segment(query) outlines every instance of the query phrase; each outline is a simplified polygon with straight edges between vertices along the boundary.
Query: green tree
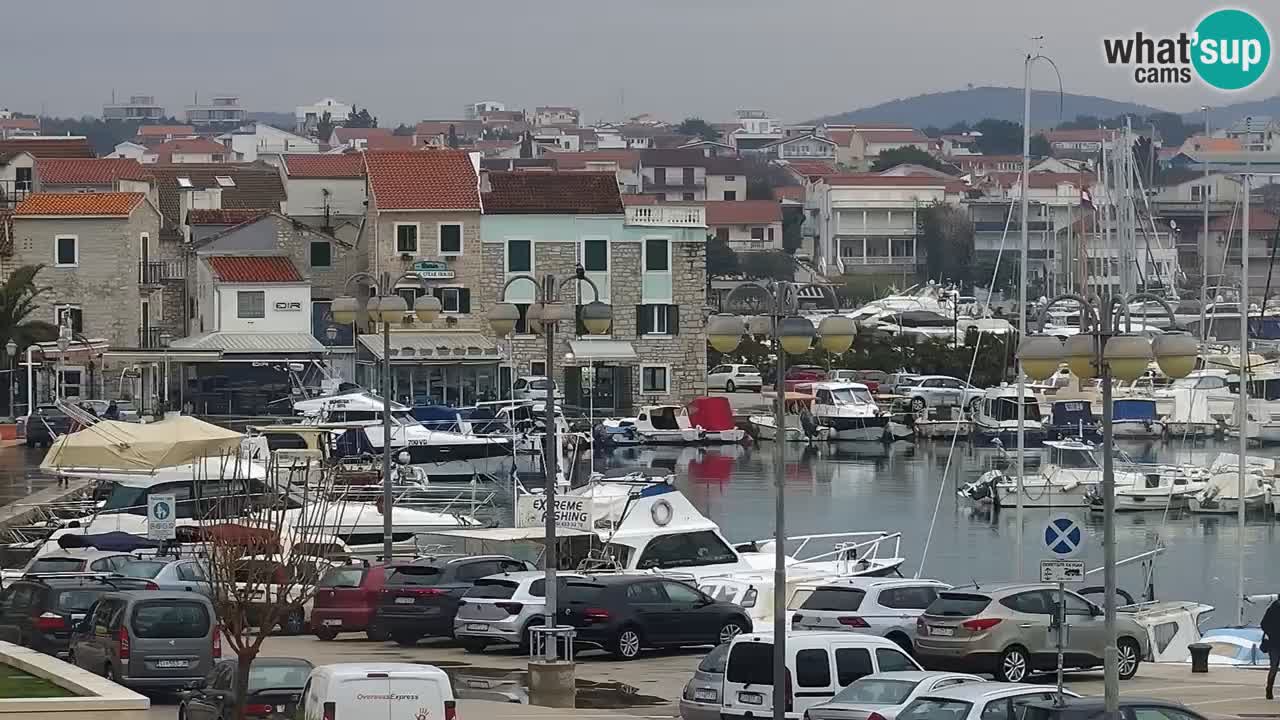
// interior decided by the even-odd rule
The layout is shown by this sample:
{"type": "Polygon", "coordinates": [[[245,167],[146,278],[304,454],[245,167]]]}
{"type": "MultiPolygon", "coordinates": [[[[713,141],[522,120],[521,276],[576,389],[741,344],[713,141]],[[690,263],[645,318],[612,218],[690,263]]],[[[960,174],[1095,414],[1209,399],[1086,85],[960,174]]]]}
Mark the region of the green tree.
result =
{"type": "Polygon", "coordinates": [[[926,256],[925,264],[926,276],[932,279],[952,280],[966,286],[975,280],[972,276],[975,252],[974,245],[974,228],[967,212],[956,206],[936,201],[922,212],[922,227],[919,239],[926,256]]]}
{"type": "Polygon", "coordinates": [[[332,135],[335,125],[329,112],[325,111],[322,115],[317,124],[315,135],[323,142],[327,142],[332,135]]]}
{"type": "Polygon", "coordinates": [[[783,250],[787,253],[793,255],[800,249],[803,243],[802,229],[804,217],[804,211],[802,207],[792,206],[783,206],[782,211],[782,236],[783,250]]]}
{"type": "Polygon", "coordinates": [[[1003,120],[987,118],[979,122],[974,129],[983,134],[976,139],[975,143],[982,154],[989,155],[997,155],[1020,154],[1022,147],[1022,127],[1019,123],[1003,120]]]}
{"type": "Polygon", "coordinates": [[[931,154],[914,146],[902,146],[881,152],[877,159],[871,166],[871,171],[880,172],[904,164],[915,164],[941,171],[947,172],[948,168],[944,164],[931,154]]]}
{"type": "Polygon", "coordinates": [[[683,120],[677,128],[677,132],[684,135],[695,136],[703,140],[712,141],[718,141],[720,134],[710,123],[699,117],[690,117],[683,120]]]}
{"type": "Polygon", "coordinates": [[[378,123],[377,118],[371,115],[367,107],[363,109],[353,106],[348,116],[344,126],[348,128],[374,128],[378,127],[378,123]]]}
{"type": "Polygon", "coordinates": [[[448,147],[455,149],[459,148],[459,139],[457,133],[456,127],[453,123],[448,126],[447,136],[446,140],[448,147]]]}
{"type": "Polygon", "coordinates": [[[1038,157],[1043,158],[1052,156],[1052,149],[1050,144],[1044,134],[1039,133],[1031,137],[1029,152],[1032,157],[1038,157]]]}
{"type": "Polygon", "coordinates": [[[58,333],[56,326],[47,322],[29,319],[39,303],[38,299],[49,289],[36,285],[36,277],[44,265],[24,265],[14,270],[0,288],[0,347],[5,346],[12,339],[21,350],[35,343],[56,340],[58,333]]]}
{"type": "Polygon", "coordinates": [[[736,274],[740,271],[738,254],[728,246],[727,241],[719,238],[709,233],[707,237],[706,262],[708,279],[715,277],[722,277],[736,274]]]}
{"type": "Polygon", "coordinates": [[[785,252],[777,251],[746,253],[739,257],[739,264],[744,274],[749,278],[762,279],[793,280],[795,273],[795,260],[785,252]]]}

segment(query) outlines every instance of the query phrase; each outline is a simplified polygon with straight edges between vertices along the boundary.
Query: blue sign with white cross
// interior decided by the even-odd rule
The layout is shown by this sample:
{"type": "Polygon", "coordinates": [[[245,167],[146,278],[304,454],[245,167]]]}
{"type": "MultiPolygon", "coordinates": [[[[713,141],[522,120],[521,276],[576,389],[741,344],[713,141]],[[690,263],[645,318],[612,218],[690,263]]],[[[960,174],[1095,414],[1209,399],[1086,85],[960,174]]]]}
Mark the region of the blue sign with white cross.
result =
{"type": "Polygon", "coordinates": [[[1054,557],[1069,557],[1074,555],[1080,550],[1085,538],[1084,531],[1074,518],[1065,515],[1052,517],[1046,525],[1044,531],[1044,544],[1049,553],[1054,557]]]}

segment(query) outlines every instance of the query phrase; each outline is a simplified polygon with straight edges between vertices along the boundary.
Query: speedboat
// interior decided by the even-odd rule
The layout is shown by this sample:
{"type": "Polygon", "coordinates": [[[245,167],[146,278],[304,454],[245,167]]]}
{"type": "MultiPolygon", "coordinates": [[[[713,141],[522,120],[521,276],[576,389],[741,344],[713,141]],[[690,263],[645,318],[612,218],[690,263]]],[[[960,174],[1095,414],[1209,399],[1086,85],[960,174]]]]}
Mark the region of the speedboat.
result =
{"type": "MultiPolygon", "coordinates": [[[[973,415],[974,435],[980,443],[988,444],[997,439],[1005,447],[1014,447],[1018,444],[1019,427],[1018,416],[1019,398],[1016,386],[1003,385],[987,390],[973,415]]],[[[1023,410],[1023,430],[1026,446],[1037,445],[1044,440],[1045,435],[1038,401],[1030,389],[1025,389],[1021,399],[1023,410]]]]}
{"type": "Polygon", "coordinates": [[[1050,420],[1046,430],[1046,436],[1051,439],[1068,439],[1072,438],[1094,442],[1101,442],[1100,426],[1092,411],[1091,402],[1083,399],[1073,399],[1071,400],[1055,400],[1051,405],[1050,420]]]}
{"type": "MultiPolygon", "coordinates": [[[[1114,510],[1125,511],[1164,510],[1168,508],[1186,507],[1190,498],[1206,488],[1211,477],[1207,470],[1193,466],[1166,466],[1151,468],[1151,472],[1145,473],[1141,481],[1125,485],[1116,485],[1114,510]]],[[[1088,490],[1084,501],[1092,511],[1100,512],[1104,510],[1104,499],[1100,485],[1094,485],[1088,490]]]]}
{"type": "MultiPolygon", "coordinates": [[[[1023,507],[1078,507],[1082,503],[1089,488],[1102,482],[1102,470],[1095,453],[1099,450],[1094,445],[1078,440],[1045,441],[1044,446],[1049,452],[1049,461],[1041,467],[1041,472],[1025,474],[1020,478],[1000,470],[988,471],[975,480],[962,486],[957,493],[959,497],[979,504],[1000,507],[1017,507],[1019,491],[1023,507]]],[[[1116,483],[1132,482],[1132,478],[1121,472],[1115,472],[1116,483]]]]}
{"type": "Polygon", "coordinates": [[[1157,417],[1155,400],[1146,398],[1113,399],[1113,438],[1119,440],[1157,440],[1163,438],[1165,431],[1164,423],[1157,417]]]}
{"type": "MultiPolygon", "coordinates": [[[[1241,501],[1241,495],[1239,485],[1239,472],[1237,468],[1220,468],[1216,470],[1204,489],[1190,497],[1188,501],[1189,509],[1195,513],[1218,514],[1237,514],[1241,501]]],[[[1272,506],[1273,480],[1258,467],[1247,467],[1245,471],[1243,500],[1246,511],[1272,506]]]]}
{"type": "Polygon", "coordinates": [[[895,437],[889,427],[891,418],[880,409],[867,386],[861,383],[838,381],[823,381],[810,384],[813,394],[812,413],[817,425],[831,428],[829,439],[833,440],[878,441],[895,437]]]}

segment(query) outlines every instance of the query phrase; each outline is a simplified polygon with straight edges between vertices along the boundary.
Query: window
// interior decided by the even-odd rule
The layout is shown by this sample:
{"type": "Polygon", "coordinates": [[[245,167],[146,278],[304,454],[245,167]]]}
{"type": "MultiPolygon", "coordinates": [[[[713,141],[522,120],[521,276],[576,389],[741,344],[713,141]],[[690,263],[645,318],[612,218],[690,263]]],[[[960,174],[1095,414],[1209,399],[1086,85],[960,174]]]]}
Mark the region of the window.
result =
{"type": "Polygon", "coordinates": [[[646,546],[638,561],[637,568],[642,570],[701,566],[735,562],[737,557],[731,548],[713,531],[697,531],[661,536],[655,538],[646,546]]]}
{"type": "Polygon", "coordinates": [[[724,190],[723,193],[723,200],[728,201],[736,201],[736,190],[724,190]]]}
{"type": "Polygon", "coordinates": [[[715,236],[718,241],[727,243],[729,240],[729,229],[726,227],[720,227],[715,230],[715,236]]]}
{"type": "Polygon", "coordinates": [[[609,268],[609,250],[608,241],[603,239],[583,240],[582,249],[584,270],[591,272],[607,272],[609,268]]]}
{"type": "Polygon", "coordinates": [[[905,587],[886,590],[880,594],[879,603],[885,607],[897,609],[925,609],[937,598],[937,589],[933,587],[905,587]]]}
{"type": "Polygon", "coordinates": [[[646,581],[625,586],[625,597],[629,602],[643,604],[666,604],[669,599],[660,582],[646,581]]]}
{"type": "Polygon", "coordinates": [[[682,193],[682,201],[688,202],[695,201],[696,198],[695,193],[685,192],[687,193],[682,193]]]}
{"type": "Polygon", "coordinates": [[[229,176],[215,176],[215,180],[218,185],[224,188],[232,188],[236,186],[236,184],[233,178],[229,176]]]}
{"type": "Polygon", "coordinates": [[[527,273],[533,271],[532,240],[507,240],[506,260],[507,264],[506,272],[511,273],[527,273]]]}
{"type": "Polygon", "coordinates": [[[831,671],[829,655],[825,649],[804,649],[797,652],[796,659],[796,682],[799,687],[820,688],[828,688],[831,684],[831,671]]]}
{"type": "Polygon", "coordinates": [[[669,372],[667,366],[641,366],[641,393],[668,393],[670,389],[669,386],[669,372]]]}
{"type": "Polygon", "coordinates": [[[178,567],[177,572],[180,580],[191,582],[203,582],[208,580],[207,576],[202,566],[198,563],[186,563],[178,567]]]}
{"type": "Polygon", "coordinates": [[[920,669],[916,664],[900,651],[886,648],[876,648],[876,660],[879,672],[911,671],[920,669]]]}
{"type": "MultiPolygon", "coordinates": [[[[732,175],[728,175],[724,176],[724,181],[728,182],[732,182],[736,181],[736,176],[732,175]]],[[[725,198],[728,199],[733,199],[731,198],[725,198]]]]}
{"type": "Polygon", "coordinates": [[[754,241],[764,241],[765,237],[765,228],[761,227],[751,227],[751,239],[754,241]]]}
{"type": "Polygon", "coordinates": [[[689,586],[679,582],[669,581],[664,581],[664,585],[668,598],[674,603],[685,605],[696,605],[702,602],[703,595],[689,586]]]}
{"type": "Polygon", "coordinates": [[[774,240],[774,227],[767,227],[767,241],[771,244],[774,240]]]}
{"type": "Polygon", "coordinates": [[[66,324],[71,328],[73,332],[79,333],[83,333],[83,313],[80,305],[56,305],[55,309],[54,324],[60,326],[66,324]]]}
{"type": "Polygon", "coordinates": [[[732,683],[769,686],[773,685],[772,667],[773,644],[769,642],[744,642],[735,644],[731,648],[727,665],[726,679],[732,683]]]}
{"type": "Polygon", "coordinates": [[[465,564],[456,571],[456,576],[458,580],[465,581],[471,581],[500,573],[500,567],[496,561],[487,560],[465,564]]]}
{"type": "Polygon", "coordinates": [[[454,314],[467,314],[471,312],[470,289],[453,287],[434,288],[433,293],[440,300],[443,313],[454,314]]]}
{"type": "Polygon", "coordinates": [[[177,183],[180,188],[189,189],[193,188],[194,186],[190,178],[188,177],[177,177],[177,183]]]}
{"type": "Polygon", "coordinates": [[[538,376],[545,376],[546,372],[546,365],[544,361],[535,361],[531,363],[531,375],[538,376]]]}
{"type": "Polygon", "coordinates": [[[835,659],[837,671],[837,681],[840,686],[844,687],[861,678],[871,674],[873,670],[869,651],[864,648],[836,648],[835,653],[835,659]]]}
{"type": "Polygon", "coordinates": [[[411,223],[407,224],[395,224],[396,248],[396,252],[416,254],[418,250],[418,237],[419,227],[417,223],[411,223]]]}
{"type": "Polygon", "coordinates": [[[1065,596],[1065,614],[1069,616],[1082,617],[1093,617],[1093,607],[1086,600],[1068,592],[1065,596]]]}
{"type": "Polygon", "coordinates": [[[310,266],[314,268],[328,268],[332,266],[332,247],[330,242],[322,240],[319,240],[310,242],[310,266]]]}
{"type": "Polygon", "coordinates": [[[438,225],[438,232],[439,254],[444,255],[457,255],[463,253],[463,241],[462,234],[463,228],[461,224],[453,223],[447,224],[443,223],[438,225]]]}
{"type": "Polygon", "coordinates": [[[78,237],[74,235],[60,235],[55,237],[55,266],[62,267],[73,267],[78,265],[78,237]]]}
{"type": "Polygon", "coordinates": [[[678,335],[679,319],[679,306],[666,304],[637,305],[637,335],[678,335]]]}
{"type": "Polygon", "coordinates": [[[138,638],[203,638],[210,632],[210,617],[204,605],[195,602],[171,601],[157,601],[140,604],[134,609],[132,625],[138,638]]]}
{"type": "Polygon", "coordinates": [[[1212,197],[1212,187],[1199,184],[1191,186],[1191,202],[1202,202],[1212,197]]]}
{"type": "Polygon", "coordinates": [[[1027,614],[1037,614],[1052,615],[1053,600],[1046,598],[1046,593],[1041,591],[1032,591],[1017,594],[1003,599],[999,602],[1006,607],[1017,612],[1027,614]]]}
{"type": "Polygon", "coordinates": [[[265,291],[237,291],[237,318],[265,318],[265,291]]]}
{"type": "MultiPolygon", "coordinates": [[[[799,609],[817,611],[831,611],[835,612],[848,611],[857,611],[865,594],[863,590],[854,588],[834,587],[820,587],[810,592],[799,605],[799,609]]],[[[796,594],[799,595],[805,591],[801,590],[796,594]]]]}

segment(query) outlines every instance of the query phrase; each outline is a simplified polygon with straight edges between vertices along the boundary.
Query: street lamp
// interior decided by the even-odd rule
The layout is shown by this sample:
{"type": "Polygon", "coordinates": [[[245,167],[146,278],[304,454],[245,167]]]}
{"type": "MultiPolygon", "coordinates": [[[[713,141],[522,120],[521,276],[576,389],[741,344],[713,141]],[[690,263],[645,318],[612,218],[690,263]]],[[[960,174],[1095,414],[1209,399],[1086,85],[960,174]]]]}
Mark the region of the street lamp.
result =
{"type": "Polygon", "coordinates": [[[729,353],[736,349],[745,333],[770,335],[777,354],[775,380],[775,513],[774,547],[775,551],[773,641],[773,717],[777,720],[785,719],[786,661],[786,550],[784,485],[785,481],[785,396],[786,354],[803,354],[809,350],[817,333],[820,346],[829,353],[841,354],[851,347],[856,331],[856,324],[847,317],[833,315],[822,319],[816,332],[811,321],[796,314],[799,309],[798,291],[807,287],[817,287],[830,295],[834,308],[839,304],[830,287],[777,281],[770,288],[755,283],[738,287],[725,298],[724,307],[728,308],[754,294],[767,309],[769,314],[747,318],[727,313],[717,314],[708,319],[706,331],[709,344],[720,353],[729,353]]]}
{"type": "Polygon", "coordinates": [[[1104,615],[1107,644],[1105,650],[1105,706],[1107,718],[1117,717],[1119,689],[1116,638],[1116,601],[1115,492],[1113,457],[1112,377],[1131,382],[1142,376],[1153,357],[1166,375],[1173,378],[1185,377],[1194,369],[1200,344],[1193,337],[1183,334],[1165,334],[1151,344],[1145,337],[1129,334],[1129,303],[1139,300],[1154,300],[1162,306],[1172,325],[1175,313],[1164,299],[1148,292],[1129,296],[1114,296],[1097,305],[1077,294],[1060,294],[1041,309],[1038,326],[1042,333],[1049,307],[1059,302],[1073,300],[1079,304],[1081,314],[1080,333],[1065,343],[1046,335],[1028,335],[1018,347],[1018,358],[1023,374],[1035,380],[1046,380],[1056,372],[1059,364],[1065,360],[1073,373],[1082,379],[1101,378],[1103,406],[1103,471],[1102,488],[1104,516],[1104,615]]]}
{"type": "Polygon", "coordinates": [[[173,337],[171,333],[165,331],[160,333],[159,338],[159,342],[164,351],[164,384],[162,396],[163,408],[162,416],[169,411],[170,361],[169,350],[173,337]]]}
{"type": "Polygon", "coordinates": [[[72,332],[71,327],[65,323],[59,324],[59,334],[56,344],[59,350],[58,359],[55,368],[56,381],[55,386],[55,403],[62,399],[64,376],[63,369],[64,361],[64,357],[72,341],[72,332]]]}
{"type": "MultiPolygon", "coordinates": [[[[421,279],[416,273],[405,273],[393,282],[389,273],[382,273],[381,284],[371,273],[359,272],[349,276],[344,285],[344,292],[353,282],[363,280],[379,289],[384,294],[368,297],[363,301],[369,320],[382,323],[383,355],[381,364],[382,384],[381,394],[384,405],[382,416],[383,432],[382,472],[383,476],[383,541],[385,562],[391,562],[393,553],[393,541],[392,510],[394,503],[392,488],[390,327],[393,322],[402,322],[411,311],[423,322],[429,324],[437,318],[441,310],[441,302],[433,295],[427,294],[415,299],[412,307],[394,291],[394,287],[407,280],[415,287],[420,287],[421,279]]],[[[362,301],[351,295],[344,295],[333,300],[330,311],[335,323],[351,324],[356,321],[362,301]]]]}
{"type": "Polygon", "coordinates": [[[514,275],[507,280],[499,294],[500,300],[489,313],[490,326],[498,337],[511,336],[520,317],[519,308],[505,301],[507,289],[518,280],[534,284],[536,302],[528,307],[525,314],[527,329],[545,336],[547,389],[545,407],[545,442],[544,461],[545,475],[544,504],[546,509],[544,522],[546,567],[544,628],[549,634],[543,639],[544,662],[556,662],[560,627],[556,624],[557,600],[556,576],[559,556],[556,548],[555,495],[559,465],[557,433],[555,418],[555,332],[560,321],[571,321],[576,318],[570,306],[564,304],[559,296],[564,286],[572,282],[585,282],[593,290],[593,301],[581,307],[577,314],[588,334],[603,335],[609,332],[612,321],[611,306],[600,301],[599,287],[586,275],[582,265],[577,265],[573,274],[562,280],[549,273],[542,277],[541,283],[532,275],[514,275]]]}
{"type": "Polygon", "coordinates": [[[9,416],[16,418],[16,358],[18,347],[15,341],[11,338],[6,343],[5,348],[9,361],[10,368],[9,381],[9,416]]]}

